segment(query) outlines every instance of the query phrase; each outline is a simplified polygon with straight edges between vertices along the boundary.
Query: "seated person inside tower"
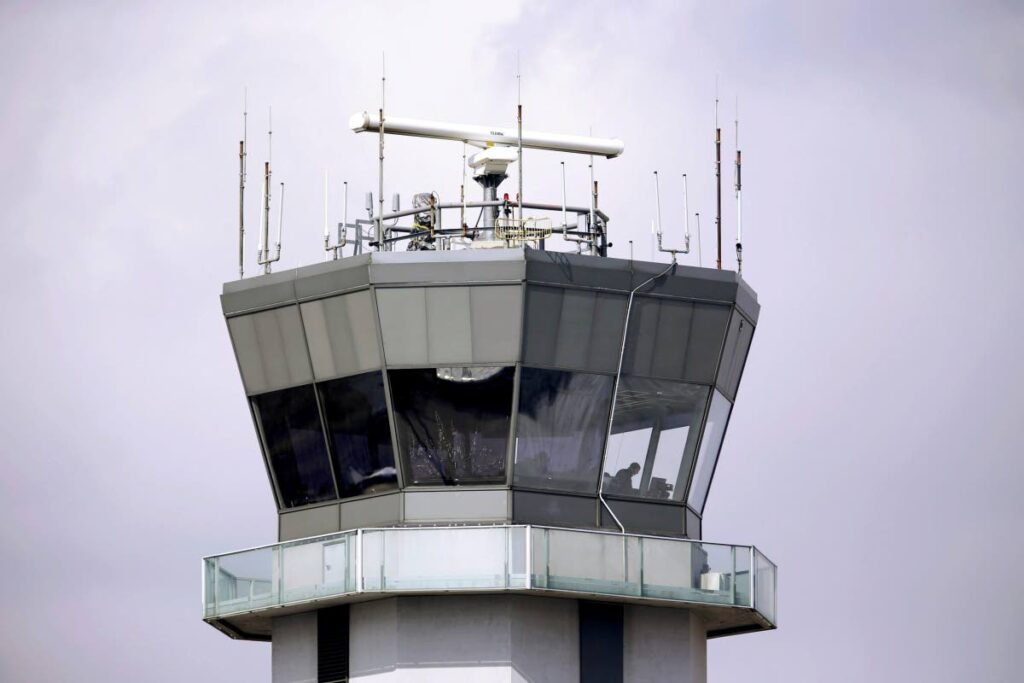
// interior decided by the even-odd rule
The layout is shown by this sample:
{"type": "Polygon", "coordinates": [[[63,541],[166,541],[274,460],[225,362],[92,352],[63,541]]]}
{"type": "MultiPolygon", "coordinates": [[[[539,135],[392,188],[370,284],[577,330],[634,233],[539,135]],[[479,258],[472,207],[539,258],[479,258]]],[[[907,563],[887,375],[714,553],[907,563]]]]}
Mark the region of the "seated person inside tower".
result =
{"type": "Polygon", "coordinates": [[[611,493],[630,493],[635,491],[632,485],[632,479],[641,472],[641,467],[639,463],[633,461],[629,466],[618,471],[611,479],[608,484],[608,491],[611,493]]]}

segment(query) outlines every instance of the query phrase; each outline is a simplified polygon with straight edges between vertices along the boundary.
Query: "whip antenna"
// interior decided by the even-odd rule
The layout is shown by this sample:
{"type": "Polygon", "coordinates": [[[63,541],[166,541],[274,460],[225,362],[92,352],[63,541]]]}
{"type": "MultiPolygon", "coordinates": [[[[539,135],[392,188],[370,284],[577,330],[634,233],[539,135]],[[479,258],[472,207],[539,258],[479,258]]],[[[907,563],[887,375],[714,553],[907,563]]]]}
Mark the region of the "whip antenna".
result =
{"type": "Polygon", "coordinates": [[[521,226],[523,217],[523,180],[522,157],[522,114],[521,91],[521,75],[518,49],[517,51],[517,116],[518,138],[518,218],[521,226]]]}
{"type": "Polygon", "coordinates": [[[385,103],[386,70],[385,55],[382,51],[381,103],[379,114],[379,176],[378,199],[378,215],[376,223],[376,233],[375,238],[377,251],[383,250],[383,244],[384,236],[383,232],[384,182],[384,145],[385,123],[384,113],[385,103]]]}
{"type": "Polygon", "coordinates": [[[719,270],[722,268],[722,242],[721,219],[721,130],[719,126],[718,117],[719,100],[718,95],[718,82],[716,76],[715,119],[715,158],[716,180],[716,213],[717,249],[717,256],[716,265],[719,270]]]}
{"type": "Polygon", "coordinates": [[[244,236],[245,232],[244,221],[244,198],[246,177],[247,135],[247,88],[244,92],[243,103],[243,139],[240,143],[239,157],[240,165],[239,208],[239,243],[238,247],[239,269],[239,279],[244,278],[244,236]]]}
{"type": "Polygon", "coordinates": [[[742,225],[741,178],[741,151],[739,147],[738,131],[739,127],[738,116],[738,96],[736,102],[735,137],[736,152],[735,167],[735,187],[737,211],[737,227],[736,244],[737,270],[738,274],[742,275],[742,225]]]}

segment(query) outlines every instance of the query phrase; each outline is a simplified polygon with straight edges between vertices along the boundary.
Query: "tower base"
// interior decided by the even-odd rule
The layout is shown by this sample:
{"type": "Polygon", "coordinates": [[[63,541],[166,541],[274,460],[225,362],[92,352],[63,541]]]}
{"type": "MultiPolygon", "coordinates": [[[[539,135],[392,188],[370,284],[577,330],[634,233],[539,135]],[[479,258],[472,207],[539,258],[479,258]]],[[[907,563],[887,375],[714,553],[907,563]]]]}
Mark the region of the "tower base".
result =
{"type": "Polygon", "coordinates": [[[273,683],[310,683],[347,680],[381,683],[429,683],[452,682],[495,683],[634,682],[649,681],[699,683],[706,681],[706,633],[702,619],[688,610],[543,597],[507,595],[463,595],[455,596],[402,596],[274,618],[272,628],[273,683]]]}

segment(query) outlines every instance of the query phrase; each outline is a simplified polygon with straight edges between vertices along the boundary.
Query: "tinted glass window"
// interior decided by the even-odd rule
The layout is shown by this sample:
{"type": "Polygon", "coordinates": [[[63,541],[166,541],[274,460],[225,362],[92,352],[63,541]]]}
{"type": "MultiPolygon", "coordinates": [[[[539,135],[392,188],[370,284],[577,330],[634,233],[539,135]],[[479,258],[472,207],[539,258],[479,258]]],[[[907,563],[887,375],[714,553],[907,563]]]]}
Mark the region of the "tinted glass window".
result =
{"type": "Polygon", "coordinates": [[[521,372],[515,460],[515,483],[521,486],[596,493],[603,444],[608,420],[613,379],[609,376],[532,368],[523,368],[521,372]]]}
{"type": "Polygon", "coordinates": [[[261,428],[269,461],[278,485],[283,507],[293,507],[333,499],[336,495],[313,386],[309,385],[254,396],[252,400],[261,428]]]}
{"type": "Polygon", "coordinates": [[[320,388],[337,483],[342,497],[347,497],[397,488],[397,478],[384,392],[383,377],[380,372],[370,372],[321,384],[320,388]]]}
{"type": "Polygon", "coordinates": [[[713,396],[699,451],[692,484],[690,489],[688,501],[691,507],[702,512],[725,432],[732,406],[726,398],[716,390],[713,396]]]}
{"type": "Polygon", "coordinates": [[[611,435],[605,465],[603,493],[623,496],[682,501],[687,477],[690,471],[700,431],[699,426],[707,403],[709,391],[707,387],[676,382],[629,377],[620,380],[611,435]]]}
{"type": "Polygon", "coordinates": [[[630,317],[628,338],[623,361],[623,374],[681,380],[709,384],[714,382],[717,367],[731,313],[729,307],[717,304],[697,303],[641,296],[636,296],[630,317]]]}
{"type": "Polygon", "coordinates": [[[511,416],[514,367],[474,367],[391,370],[389,375],[399,443],[409,484],[503,483],[511,416]]]}

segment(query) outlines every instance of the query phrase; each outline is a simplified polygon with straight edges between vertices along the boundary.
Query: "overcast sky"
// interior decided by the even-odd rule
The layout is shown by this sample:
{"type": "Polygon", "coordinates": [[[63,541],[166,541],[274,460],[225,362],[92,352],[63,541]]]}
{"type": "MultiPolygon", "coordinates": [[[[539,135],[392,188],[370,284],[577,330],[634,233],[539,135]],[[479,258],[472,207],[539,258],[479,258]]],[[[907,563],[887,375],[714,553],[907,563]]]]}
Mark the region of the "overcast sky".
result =
{"type": "MultiPolygon", "coordinates": [[[[757,545],[779,565],[779,630],[710,642],[709,681],[1018,681],[1021,674],[1024,490],[1024,324],[1020,169],[1024,148],[1024,9],[1015,2],[459,3],[354,2],[286,8],[286,3],[7,3],[0,5],[0,256],[3,260],[0,397],[0,680],[270,681],[270,645],[231,641],[200,620],[200,557],[276,540],[275,510],[219,306],[220,283],[236,276],[237,157],[243,89],[249,87],[251,170],[265,155],[266,106],[273,105],[275,177],[288,183],[283,268],[319,261],[323,171],[351,182],[353,217],[376,182],[375,138],[347,131],[349,114],[378,106],[381,49],[387,50],[388,108],[394,115],[514,126],[516,51],[520,51],[526,128],[620,137],[627,152],[596,166],[617,255],[649,258],[654,169],[661,171],[665,230],[681,235],[679,173],[689,173],[691,207],[704,215],[703,263],[713,263],[713,99],[718,75],[726,149],[732,158],[734,99],[739,96],[744,167],[745,277],[759,293],[762,315],[705,515],[705,539],[757,545]]],[[[387,194],[437,190],[445,200],[458,197],[461,145],[394,138],[388,143],[387,194]]],[[[525,196],[558,201],[558,154],[526,152],[525,196]]],[[[586,162],[567,157],[570,201],[586,201],[586,162]]],[[[736,225],[730,199],[723,219],[729,241],[736,225]]],[[[252,191],[248,222],[257,222],[257,191],[252,191]]]]}

